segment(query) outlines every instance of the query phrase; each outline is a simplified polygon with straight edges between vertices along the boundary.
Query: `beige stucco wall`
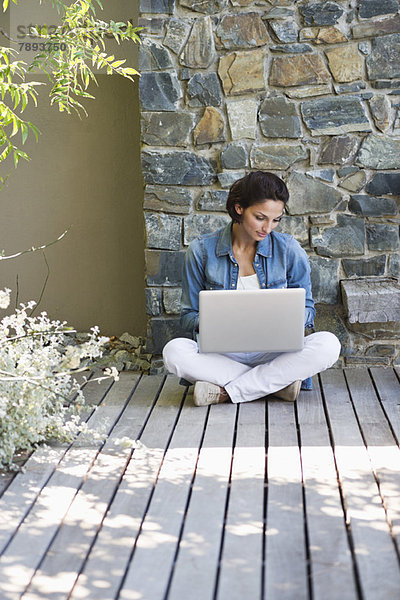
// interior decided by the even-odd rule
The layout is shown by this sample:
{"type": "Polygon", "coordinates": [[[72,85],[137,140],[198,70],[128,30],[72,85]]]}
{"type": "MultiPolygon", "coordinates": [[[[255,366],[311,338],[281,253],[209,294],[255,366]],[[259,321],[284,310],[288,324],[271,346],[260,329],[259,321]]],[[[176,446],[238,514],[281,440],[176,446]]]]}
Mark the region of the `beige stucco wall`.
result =
{"type": "MultiPolygon", "coordinates": [[[[55,107],[50,108],[46,96],[48,89],[41,90],[38,107],[30,106],[24,114],[40,128],[41,134],[38,144],[32,139],[25,145],[32,161],[20,165],[10,177],[0,195],[1,218],[0,225],[0,248],[9,254],[54,240],[66,229],[71,228],[65,238],[44,251],[51,272],[40,306],[54,318],[65,320],[81,331],[98,324],[105,335],[119,335],[125,330],[142,336],[146,330],[144,290],[144,234],[142,209],[143,189],[139,151],[139,115],[138,86],[121,78],[99,75],[99,87],[92,90],[97,99],[86,103],[89,117],[61,115],[55,107]]],[[[15,298],[17,275],[20,301],[39,298],[47,273],[46,263],[42,251],[1,263],[0,283],[13,289],[15,298]]],[[[130,48],[130,60],[137,61],[130,48]]]]}

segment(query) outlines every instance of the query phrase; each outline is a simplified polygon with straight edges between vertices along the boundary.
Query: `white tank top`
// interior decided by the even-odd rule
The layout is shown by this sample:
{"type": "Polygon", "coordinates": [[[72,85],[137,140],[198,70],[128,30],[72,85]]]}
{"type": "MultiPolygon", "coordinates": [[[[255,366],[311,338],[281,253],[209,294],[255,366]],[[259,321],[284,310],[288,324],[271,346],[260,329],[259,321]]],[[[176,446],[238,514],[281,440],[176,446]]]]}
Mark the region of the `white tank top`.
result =
{"type": "Polygon", "coordinates": [[[251,290],[260,289],[260,286],[257,274],[254,274],[249,276],[239,277],[238,280],[237,289],[240,290],[251,290]]]}

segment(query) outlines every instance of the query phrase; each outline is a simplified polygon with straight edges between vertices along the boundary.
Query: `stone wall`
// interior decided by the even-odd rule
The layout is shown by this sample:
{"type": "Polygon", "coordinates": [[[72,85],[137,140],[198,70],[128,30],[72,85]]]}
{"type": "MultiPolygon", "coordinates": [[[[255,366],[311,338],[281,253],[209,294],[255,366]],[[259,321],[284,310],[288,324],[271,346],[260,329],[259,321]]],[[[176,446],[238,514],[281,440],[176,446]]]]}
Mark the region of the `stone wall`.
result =
{"type": "Polygon", "coordinates": [[[393,294],[388,301],[398,302],[399,253],[400,135],[400,18],[398,0],[323,1],[249,0],[141,0],[142,45],[140,50],[143,176],[146,184],[144,205],[147,236],[147,309],[149,317],[149,349],[158,353],[169,338],[179,333],[180,275],[185,248],[196,236],[222,226],[228,219],[224,207],[230,184],[251,169],[271,170],[285,179],[291,194],[288,215],[283,219],[279,230],[293,234],[307,251],[312,267],[313,294],[317,304],[317,328],[335,330],[343,344],[343,363],[398,364],[400,351],[398,321],[359,323],[347,304],[343,305],[340,281],[352,278],[369,279],[369,293],[379,295],[381,279],[392,283],[393,294]]]}

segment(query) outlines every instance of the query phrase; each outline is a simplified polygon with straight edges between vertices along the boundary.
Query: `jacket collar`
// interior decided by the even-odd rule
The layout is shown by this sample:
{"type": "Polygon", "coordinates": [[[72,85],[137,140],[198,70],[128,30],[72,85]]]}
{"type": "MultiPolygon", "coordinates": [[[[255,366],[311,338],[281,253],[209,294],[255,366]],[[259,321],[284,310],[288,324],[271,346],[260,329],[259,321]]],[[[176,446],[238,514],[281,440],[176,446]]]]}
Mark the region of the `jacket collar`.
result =
{"type": "MultiPolygon", "coordinates": [[[[216,247],[216,256],[228,255],[233,256],[232,245],[232,222],[227,224],[224,228],[220,230],[218,239],[216,247]]],[[[265,257],[270,257],[272,254],[271,235],[273,235],[273,231],[264,239],[257,243],[256,254],[259,254],[265,257]]]]}

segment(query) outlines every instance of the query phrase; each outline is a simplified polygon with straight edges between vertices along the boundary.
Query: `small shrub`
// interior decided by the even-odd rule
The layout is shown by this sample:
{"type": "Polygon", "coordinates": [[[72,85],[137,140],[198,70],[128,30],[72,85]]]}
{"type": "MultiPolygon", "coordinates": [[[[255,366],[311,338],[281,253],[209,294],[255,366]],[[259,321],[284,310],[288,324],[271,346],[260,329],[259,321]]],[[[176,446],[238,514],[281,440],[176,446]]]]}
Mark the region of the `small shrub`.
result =
{"type": "MultiPolygon", "coordinates": [[[[0,468],[17,468],[13,460],[16,452],[33,450],[40,442],[55,440],[70,443],[78,433],[85,429],[85,424],[80,424],[79,414],[84,404],[84,398],[81,387],[74,378],[74,374],[89,369],[96,359],[102,356],[103,346],[108,339],[100,336],[97,326],[92,329],[87,341],[81,344],[75,344],[73,338],[75,332],[67,327],[66,322],[54,321],[50,320],[45,312],[36,317],[28,315],[35,303],[23,304],[12,314],[3,318],[0,322],[0,468]]],[[[0,308],[7,309],[10,299],[10,289],[0,291],[0,308]]],[[[105,375],[117,377],[117,370],[107,369],[105,375]]]]}

